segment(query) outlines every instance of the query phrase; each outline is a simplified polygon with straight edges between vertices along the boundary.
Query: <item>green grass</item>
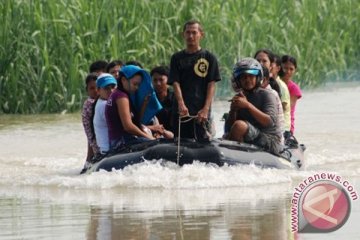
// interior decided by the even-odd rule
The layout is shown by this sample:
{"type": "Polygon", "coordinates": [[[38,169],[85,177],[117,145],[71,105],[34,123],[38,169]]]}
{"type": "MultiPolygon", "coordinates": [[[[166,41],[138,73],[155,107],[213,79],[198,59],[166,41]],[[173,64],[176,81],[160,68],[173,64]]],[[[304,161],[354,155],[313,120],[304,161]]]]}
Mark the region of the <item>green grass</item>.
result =
{"type": "Polygon", "coordinates": [[[360,53],[360,2],[356,0],[310,0],[284,1],[214,0],[210,1],[192,0],[185,1],[167,0],[126,0],[122,1],[100,0],[89,1],[83,0],[35,0],[31,1],[19,0],[1,0],[0,5],[1,18],[0,31],[0,113],[47,113],[79,110],[85,97],[84,80],[91,62],[100,59],[111,60],[116,59],[141,61],[147,70],[158,64],[168,64],[172,53],[183,48],[183,42],[180,34],[184,21],[195,18],[202,21],[206,35],[201,45],[213,52],[219,59],[223,80],[218,86],[217,97],[231,93],[229,78],[233,64],[241,57],[252,56],[258,48],[268,48],[279,54],[290,54],[298,59],[298,72],[295,79],[303,87],[312,87],[320,84],[327,80],[343,80],[357,77],[360,53]]]}

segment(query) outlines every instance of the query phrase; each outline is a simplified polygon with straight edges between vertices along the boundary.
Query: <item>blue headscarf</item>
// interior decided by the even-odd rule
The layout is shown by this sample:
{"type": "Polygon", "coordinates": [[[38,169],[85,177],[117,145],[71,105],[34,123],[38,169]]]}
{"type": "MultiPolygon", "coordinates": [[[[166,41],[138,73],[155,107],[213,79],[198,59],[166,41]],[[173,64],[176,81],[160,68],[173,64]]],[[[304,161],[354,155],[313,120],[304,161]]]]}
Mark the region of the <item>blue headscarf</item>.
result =
{"type": "Polygon", "coordinates": [[[130,99],[134,106],[136,111],[139,113],[146,96],[150,96],[149,100],[142,118],[140,121],[143,124],[148,125],[156,114],[163,108],[157,97],[154,89],[152,84],[151,77],[148,72],[141,68],[137,66],[133,65],[125,65],[120,69],[119,73],[124,75],[126,79],[130,79],[136,74],[140,73],[142,76],[142,80],[140,85],[138,89],[135,93],[130,93],[130,99]]]}

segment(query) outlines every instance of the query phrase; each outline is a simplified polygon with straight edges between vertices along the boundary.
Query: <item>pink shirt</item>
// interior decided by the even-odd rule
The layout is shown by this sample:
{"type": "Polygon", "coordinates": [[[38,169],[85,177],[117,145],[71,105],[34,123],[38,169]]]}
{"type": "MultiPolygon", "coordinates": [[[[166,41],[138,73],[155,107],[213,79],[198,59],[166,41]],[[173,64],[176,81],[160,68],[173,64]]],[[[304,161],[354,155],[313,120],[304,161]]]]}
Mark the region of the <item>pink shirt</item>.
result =
{"type": "MultiPolygon", "coordinates": [[[[296,97],[299,99],[302,97],[302,93],[300,88],[296,83],[291,80],[289,80],[287,84],[289,91],[291,97],[295,96],[296,97]]],[[[291,105],[291,126],[290,130],[293,134],[295,129],[294,123],[295,121],[295,109],[296,105],[295,103],[292,107],[291,105]]]]}

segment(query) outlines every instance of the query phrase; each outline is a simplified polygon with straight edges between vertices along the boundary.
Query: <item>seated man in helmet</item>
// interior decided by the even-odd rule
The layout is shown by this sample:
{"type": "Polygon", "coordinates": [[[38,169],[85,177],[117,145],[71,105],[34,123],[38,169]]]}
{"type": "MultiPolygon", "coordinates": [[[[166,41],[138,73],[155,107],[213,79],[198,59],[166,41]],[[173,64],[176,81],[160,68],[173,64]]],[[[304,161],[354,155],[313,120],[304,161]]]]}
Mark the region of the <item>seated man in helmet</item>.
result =
{"type": "Polygon", "coordinates": [[[229,114],[225,124],[225,133],[224,137],[230,140],[254,144],[272,153],[277,154],[281,151],[281,133],[280,126],[277,125],[277,121],[278,113],[276,100],[274,95],[261,87],[261,83],[263,76],[263,72],[261,64],[253,58],[244,58],[235,65],[232,76],[232,86],[236,93],[236,94],[231,100],[231,104],[229,114]]]}

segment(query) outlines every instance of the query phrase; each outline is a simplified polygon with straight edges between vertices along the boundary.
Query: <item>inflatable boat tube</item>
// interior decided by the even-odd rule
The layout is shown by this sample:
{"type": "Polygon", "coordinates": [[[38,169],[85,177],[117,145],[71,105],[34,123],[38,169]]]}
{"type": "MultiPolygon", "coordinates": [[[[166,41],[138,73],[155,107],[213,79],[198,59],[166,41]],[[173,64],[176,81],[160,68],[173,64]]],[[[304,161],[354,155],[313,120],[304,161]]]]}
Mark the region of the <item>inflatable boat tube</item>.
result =
{"type": "Polygon", "coordinates": [[[123,149],[117,153],[110,153],[101,159],[94,161],[92,165],[87,171],[87,173],[102,170],[111,171],[115,169],[122,169],[128,166],[141,163],[147,160],[162,160],[177,163],[181,166],[185,164],[191,164],[196,161],[213,164],[220,166],[226,165],[253,164],[257,166],[265,168],[292,169],[300,170],[304,168],[304,156],[305,146],[301,144],[284,147],[284,151],[278,156],[265,151],[254,145],[219,139],[215,139],[209,142],[199,142],[189,139],[185,139],[181,140],[179,162],[177,158],[178,144],[172,140],[167,140],[162,139],[147,142],[130,146],[123,149]]]}

